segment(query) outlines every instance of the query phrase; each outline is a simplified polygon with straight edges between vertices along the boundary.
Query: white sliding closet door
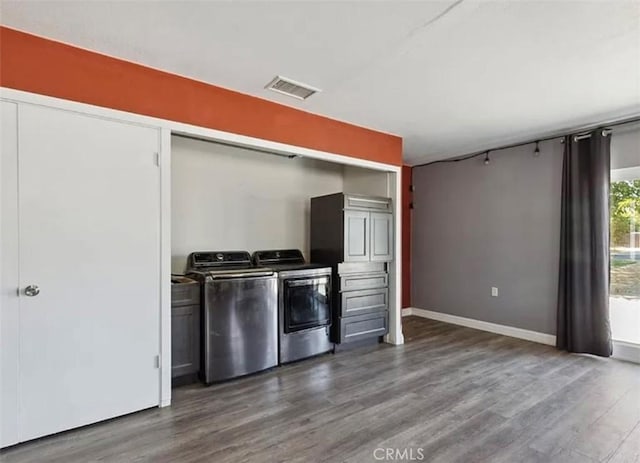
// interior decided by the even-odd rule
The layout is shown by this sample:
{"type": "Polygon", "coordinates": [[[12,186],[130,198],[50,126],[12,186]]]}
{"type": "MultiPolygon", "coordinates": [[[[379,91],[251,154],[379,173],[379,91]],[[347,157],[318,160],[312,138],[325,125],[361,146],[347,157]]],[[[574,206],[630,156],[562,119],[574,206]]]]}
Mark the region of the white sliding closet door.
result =
{"type": "Polygon", "coordinates": [[[19,440],[23,441],[117,416],[159,404],[160,371],[157,364],[160,345],[160,172],[155,156],[159,149],[159,130],[25,104],[18,107],[19,253],[19,440]]]}
{"type": "Polygon", "coordinates": [[[17,103],[0,102],[0,269],[0,447],[18,443],[18,347],[19,343],[18,332],[19,309],[17,289],[19,285],[18,278],[18,203],[17,170],[18,154],[17,103]]]}

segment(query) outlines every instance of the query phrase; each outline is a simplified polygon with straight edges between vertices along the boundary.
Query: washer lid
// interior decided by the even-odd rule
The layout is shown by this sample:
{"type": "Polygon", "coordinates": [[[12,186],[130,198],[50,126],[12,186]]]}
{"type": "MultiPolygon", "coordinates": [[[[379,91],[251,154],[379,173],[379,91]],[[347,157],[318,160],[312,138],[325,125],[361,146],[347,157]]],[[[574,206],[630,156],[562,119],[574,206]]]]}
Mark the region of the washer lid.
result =
{"type": "Polygon", "coordinates": [[[242,278],[246,278],[269,277],[275,275],[274,270],[267,268],[240,268],[236,269],[213,269],[207,272],[206,277],[208,279],[223,279],[242,278]]]}

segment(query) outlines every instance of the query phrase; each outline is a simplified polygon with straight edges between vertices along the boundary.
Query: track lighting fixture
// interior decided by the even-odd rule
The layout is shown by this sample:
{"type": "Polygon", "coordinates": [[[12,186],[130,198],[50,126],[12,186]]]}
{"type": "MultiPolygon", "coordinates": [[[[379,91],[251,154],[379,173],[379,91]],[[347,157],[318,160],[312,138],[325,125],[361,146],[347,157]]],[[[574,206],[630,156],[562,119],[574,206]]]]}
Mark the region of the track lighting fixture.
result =
{"type": "Polygon", "coordinates": [[[539,141],[536,141],[535,144],[536,144],[534,152],[534,156],[537,157],[539,157],[540,156],[539,141]]]}
{"type": "Polygon", "coordinates": [[[489,165],[490,163],[489,151],[486,151],[485,156],[484,163],[485,165],[489,165]]]}

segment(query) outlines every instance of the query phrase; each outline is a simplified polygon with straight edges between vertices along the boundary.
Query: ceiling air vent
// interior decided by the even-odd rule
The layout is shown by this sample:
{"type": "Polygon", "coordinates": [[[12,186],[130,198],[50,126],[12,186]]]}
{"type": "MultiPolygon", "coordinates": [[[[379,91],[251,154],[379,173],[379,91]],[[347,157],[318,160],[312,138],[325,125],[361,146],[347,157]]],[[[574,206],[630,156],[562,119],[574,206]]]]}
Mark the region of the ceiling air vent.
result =
{"type": "Polygon", "coordinates": [[[304,100],[316,93],[321,91],[320,89],[280,76],[276,76],[270,83],[265,86],[265,88],[273,91],[299,99],[304,100]]]}

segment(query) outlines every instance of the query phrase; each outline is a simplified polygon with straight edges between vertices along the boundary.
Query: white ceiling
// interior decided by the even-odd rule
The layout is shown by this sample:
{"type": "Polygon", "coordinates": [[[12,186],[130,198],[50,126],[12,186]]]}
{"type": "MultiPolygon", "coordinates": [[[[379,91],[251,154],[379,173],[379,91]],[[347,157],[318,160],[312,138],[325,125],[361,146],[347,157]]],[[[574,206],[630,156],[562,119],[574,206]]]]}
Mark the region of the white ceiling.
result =
{"type": "Polygon", "coordinates": [[[563,129],[640,113],[640,1],[428,1],[340,2],[318,1],[281,2],[147,1],[110,2],[90,1],[1,1],[0,22],[4,25],[172,72],[349,122],[403,136],[405,162],[413,164],[477,151],[558,131],[563,129]],[[277,73],[324,90],[306,101],[298,101],[263,89],[277,73]]]}

